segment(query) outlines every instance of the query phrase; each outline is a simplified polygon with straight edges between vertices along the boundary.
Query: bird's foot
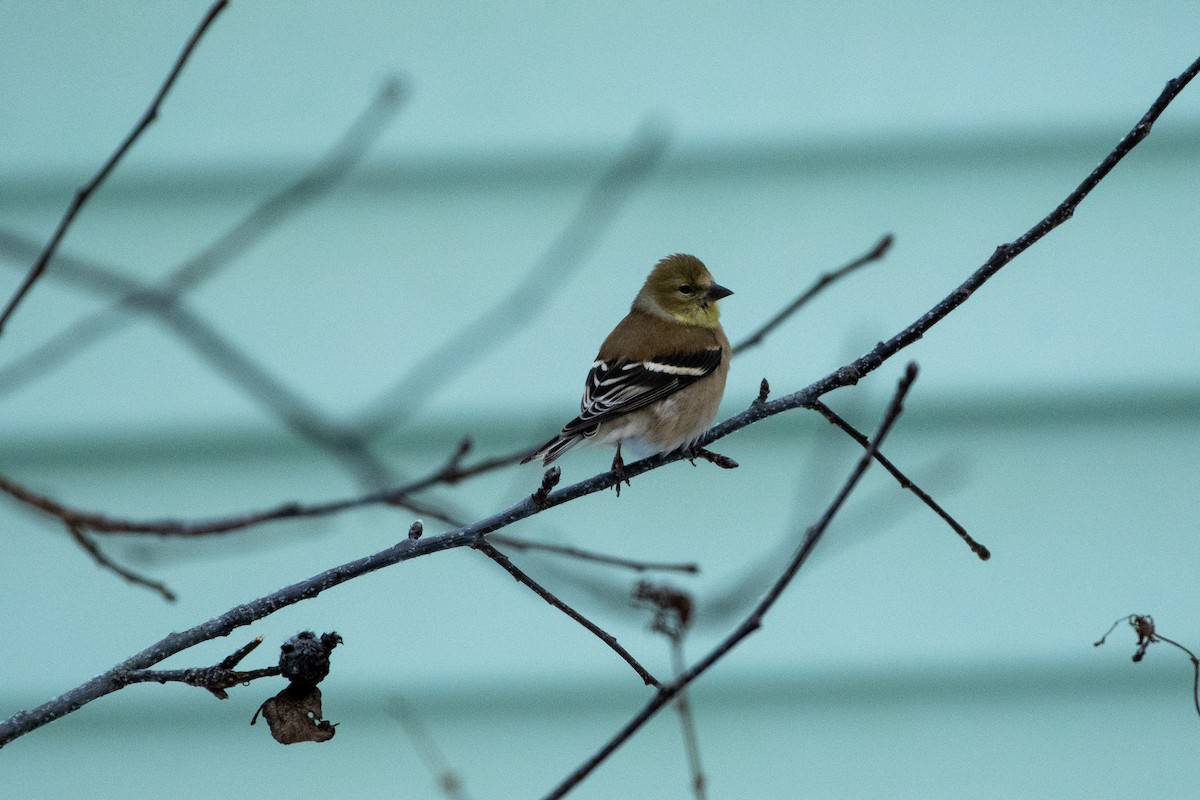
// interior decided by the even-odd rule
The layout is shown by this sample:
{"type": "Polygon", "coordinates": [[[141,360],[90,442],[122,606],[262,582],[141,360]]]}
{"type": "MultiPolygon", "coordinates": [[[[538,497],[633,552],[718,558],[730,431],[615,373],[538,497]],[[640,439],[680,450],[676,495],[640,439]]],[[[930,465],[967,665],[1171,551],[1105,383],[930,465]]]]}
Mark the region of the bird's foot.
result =
{"type": "Polygon", "coordinates": [[[629,479],[626,475],[624,469],[624,462],[621,455],[620,445],[618,443],[616,454],[612,463],[612,472],[616,475],[617,480],[613,487],[618,497],[620,496],[622,481],[628,486],[631,485],[629,479]]]}

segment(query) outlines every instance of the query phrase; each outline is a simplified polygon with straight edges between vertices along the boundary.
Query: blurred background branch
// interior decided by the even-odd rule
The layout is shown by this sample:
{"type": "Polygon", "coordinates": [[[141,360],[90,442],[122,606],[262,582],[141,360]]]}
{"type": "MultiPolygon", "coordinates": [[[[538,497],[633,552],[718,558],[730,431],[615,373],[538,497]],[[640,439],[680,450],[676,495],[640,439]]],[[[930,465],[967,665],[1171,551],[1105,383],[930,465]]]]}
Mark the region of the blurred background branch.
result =
{"type": "Polygon", "coordinates": [[[13,313],[37,280],[44,274],[58,247],[80,210],[150,124],[158,117],[160,106],[177,79],[194,50],[217,16],[227,5],[227,0],[216,0],[185,44],[183,49],[149,106],[133,128],[90,181],[78,190],[59,223],[54,233],[31,267],[26,277],[0,313],[0,334],[13,313]]]}

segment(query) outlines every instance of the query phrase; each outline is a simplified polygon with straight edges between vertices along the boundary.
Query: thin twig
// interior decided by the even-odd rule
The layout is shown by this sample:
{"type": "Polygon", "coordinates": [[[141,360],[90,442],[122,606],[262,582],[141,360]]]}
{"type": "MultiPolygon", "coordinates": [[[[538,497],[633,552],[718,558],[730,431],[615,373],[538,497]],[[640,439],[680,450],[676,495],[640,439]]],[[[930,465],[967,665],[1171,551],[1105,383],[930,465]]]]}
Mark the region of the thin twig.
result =
{"type": "Polygon", "coordinates": [[[876,450],[881,445],[901,411],[904,398],[917,374],[916,365],[910,363],[866,452],[862,455],[840,490],[815,525],[809,528],[801,545],[789,564],[746,619],[701,660],[670,683],[662,687],[642,709],[589,759],[566,778],[546,796],[546,800],[561,798],[577,785],[692,682],[759,628],[765,616],[792,581],[826,531],[828,526],[872,461],[876,450]]]}
{"type": "Polygon", "coordinates": [[[204,520],[132,520],[76,509],[30,489],[10,478],[0,475],[0,491],[29,506],[70,524],[100,534],[136,534],[185,538],[224,534],[270,522],[301,518],[315,518],[376,505],[401,506],[433,518],[443,519],[439,511],[415,499],[413,494],[443,483],[454,483],[512,463],[520,457],[519,453],[485,461],[467,468],[449,465],[427,476],[397,487],[374,491],[354,498],[311,504],[288,502],[270,509],[204,520]]]}
{"type": "MultiPolygon", "coordinates": [[[[675,702],[675,706],[680,719],[681,729],[686,751],[693,794],[696,800],[705,800],[707,783],[700,754],[697,729],[686,690],[681,688],[675,702]]],[[[681,635],[670,639],[673,674],[676,682],[681,679],[686,669],[683,647],[684,637],[681,635]]]]}
{"type": "Polygon", "coordinates": [[[453,460],[444,467],[437,475],[436,483],[450,485],[455,485],[464,480],[520,463],[534,448],[524,447],[517,451],[499,456],[482,459],[467,467],[463,467],[457,460],[453,460]]]}
{"type": "Polygon", "coordinates": [[[1193,699],[1196,712],[1200,716],[1200,659],[1192,650],[1173,640],[1160,634],[1156,634],[1157,640],[1170,644],[1187,654],[1193,666],[1193,699]]]}
{"type": "Polygon", "coordinates": [[[1127,622],[1138,636],[1137,648],[1132,659],[1135,663],[1142,661],[1150,645],[1159,642],[1167,643],[1184,652],[1189,658],[1193,667],[1193,701],[1196,712],[1200,717],[1200,658],[1190,649],[1178,642],[1160,634],[1151,615],[1132,614],[1125,617],[1117,619],[1108,630],[1093,646],[1101,646],[1117,626],[1122,622],[1127,622]]]}
{"type": "Polygon", "coordinates": [[[269,667],[246,671],[220,670],[213,668],[198,669],[152,670],[131,671],[124,676],[124,682],[128,684],[151,682],[162,684],[170,682],[179,682],[205,689],[223,699],[218,693],[237,685],[268,677],[277,677],[281,675],[281,668],[277,665],[269,667]]]}
{"type": "Polygon", "coordinates": [[[225,657],[222,661],[218,663],[217,667],[224,669],[232,669],[238,665],[248,654],[256,649],[263,643],[263,636],[258,636],[229,655],[225,657]]]}
{"type": "MultiPolygon", "coordinates": [[[[876,451],[875,459],[898,481],[902,489],[907,489],[915,495],[949,525],[981,560],[988,560],[991,556],[988,548],[975,540],[965,529],[928,494],[912,481],[881,453],[876,451]]],[[[867,447],[869,443],[866,437],[821,401],[815,401],[811,407],[821,413],[827,420],[846,433],[863,447],[867,447]]]]}
{"type": "MultiPolygon", "coordinates": [[[[485,459],[464,468],[459,457],[453,457],[442,467],[426,476],[395,487],[373,491],[356,497],[322,503],[307,504],[288,502],[263,511],[254,511],[204,520],[132,520],[74,508],[33,490],[10,478],[0,474],[0,491],[25,504],[69,524],[100,534],[134,534],[186,538],[225,534],[271,522],[302,518],[316,518],[376,505],[404,507],[416,513],[461,527],[461,523],[455,522],[436,509],[415,499],[412,495],[439,485],[452,485],[519,462],[530,450],[526,448],[514,453],[485,459]]],[[[554,545],[540,546],[530,543],[525,549],[539,548],[553,552],[559,549],[554,545]]],[[[581,555],[583,559],[603,561],[608,557],[581,555]]],[[[666,570],[668,566],[654,566],[666,570]]]]}
{"type": "Polygon", "coordinates": [[[866,265],[882,259],[891,247],[893,240],[892,234],[885,234],[871,250],[836,270],[823,274],[803,293],[754,332],[733,347],[732,354],[735,356],[759,344],[774,330],[826,288],[844,277],[866,265]]]}
{"type": "Polygon", "coordinates": [[[508,572],[513,578],[533,591],[544,600],[570,617],[596,636],[627,662],[647,685],[658,687],[659,683],[615,638],[583,616],[539,584],[513,564],[506,556],[495,549],[485,539],[481,538],[471,546],[485,554],[508,572]]]}
{"type": "Polygon", "coordinates": [[[108,176],[120,160],[149,125],[157,118],[160,106],[176,80],[193,51],[218,14],[226,7],[228,0],[218,0],[210,8],[187,42],[153,100],[138,122],[89,183],[79,189],[50,240],[18,289],[0,314],[0,334],[20,302],[45,271],[57,248],[77,214],[92,194],[108,176]]]}
{"type": "MultiPolygon", "coordinates": [[[[646,606],[654,610],[650,630],[663,635],[669,642],[674,681],[679,681],[686,669],[684,654],[684,642],[695,617],[695,601],[691,594],[667,584],[653,584],[647,581],[641,581],[635,587],[633,594],[635,605],[646,606]]],[[[680,689],[674,704],[679,715],[691,781],[690,786],[696,800],[704,800],[706,793],[706,781],[700,755],[697,730],[686,690],[680,689]]]]}
{"type": "Polygon", "coordinates": [[[90,555],[97,565],[111,571],[131,584],[141,586],[157,593],[167,602],[176,602],[177,596],[163,583],[143,576],[117,563],[104,554],[99,548],[78,525],[67,522],[65,526],[72,538],[84,551],[90,555]]]}
{"type": "Polygon", "coordinates": [[[662,562],[644,561],[608,555],[582,549],[576,547],[537,542],[503,535],[493,535],[488,538],[494,544],[517,550],[538,551],[627,569],[637,572],[674,572],[697,574],[701,571],[699,565],[693,562],[662,562]]]}
{"type": "MultiPolygon", "coordinates": [[[[285,503],[270,510],[208,520],[188,522],[175,520],[139,521],[118,518],[73,508],[0,475],[0,490],[23,503],[58,519],[71,528],[102,534],[136,534],[187,538],[230,533],[273,521],[324,516],[372,505],[385,505],[402,507],[455,525],[436,509],[414,499],[412,494],[441,483],[454,484],[516,462],[526,451],[490,459],[464,467],[457,453],[437,472],[401,487],[388,489],[352,499],[320,504],[285,503]]],[[[536,542],[503,535],[492,538],[496,544],[526,551],[535,551],[642,572],[659,571],[699,573],[698,564],[685,562],[648,562],[600,553],[576,547],[536,542]]]]}
{"type": "Polygon", "coordinates": [[[247,655],[259,646],[264,639],[260,636],[239,648],[216,665],[204,668],[194,668],[171,670],[132,670],[119,677],[126,684],[152,682],[163,684],[170,682],[182,682],[192,686],[206,689],[219,699],[228,699],[227,689],[262,678],[280,676],[283,672],[279,665],[248,671],[237,671],[233,668],[247,655]]]}

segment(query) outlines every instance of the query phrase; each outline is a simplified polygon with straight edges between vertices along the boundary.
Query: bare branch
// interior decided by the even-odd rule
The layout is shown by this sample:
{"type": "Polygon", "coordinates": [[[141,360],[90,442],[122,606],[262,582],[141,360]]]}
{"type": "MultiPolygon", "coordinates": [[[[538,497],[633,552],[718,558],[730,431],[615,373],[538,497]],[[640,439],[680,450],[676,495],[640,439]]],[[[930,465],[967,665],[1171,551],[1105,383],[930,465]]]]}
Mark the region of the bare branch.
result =
{"type": "MultiPolygon", "coordinates": [[[[691,778],[691,786],[695,800],[706,800],[706,780],[699,748],[699,739],[697,729],[686,690],[681,690],[676,699],[675,706],[679,716],[691,778]]],[[[684,637],[680,636],[670,639],[672,666],[675,682],[681,679],[686,668],[683,646],[684,637]]]]}
{"type": "Polygon", "coordinates": [[[411,497],[413,486],[423,488],[436,482],[429,479],[421,479],[401,488],[377,491],[352,499],[313,504],[285,503],[268,510],[198,521],[176,520],[158,520],[140,521],[109,516],[101,513],[78,510],[29,489],[0,474],[0,491],[27,505],[57,518],[66,523],[100,534],[122,533],[187,538],[223,534],[241,530],[269,522],[288,519],[321,517],[353,509],[376,505],[401,506],[433,518],[442,519],[441,512],[411,497]]]}
{"type": "Polygon", "coordinates": [[[307,504],[288,502],[270,509],[205,520],[131,520],[74,508],[30,489],[10,478],[0,475],[0,491],[27,505],[71,525],[100,534],[122,533],[186,538],[231,533],[270,522],[301,518],[316,518],[374,505],[399,506],[453,525],[460,525],[437,510],[414,498],[414,494],[440,484],[452,484],[513,463],[520,457],[520,453],[491,459],[463,468],[454,460],[432,474],[397,487],[374,491],[358,497],[323,503],[307,504]]]}
{"type": "Polygon", "coordinates": [[[1100,646],[1121,622],[1127,622],[1138,636],[1137,648],[1132,658],[1135,663],[1142,661],[1150,645],[1155,643],[1162,642],[1169,644],[1185,653],[1189,658],[1193,667],[1193,701],[1196,712],[1200,716],[1200,658],[1190,649],[1176,641],[1162,635],[1158,631],[1152,616],[1147,615],[1133,614],[1115,621],[1109,629],[1093,646],[1100,646]]]}
{"type": "Polygon", "coordinates": [[[177,596],[163,583],[143,576],[117,563],[105,555],[78,525],[67,522],[65,526],[74,541],[86,552],[92,557],[96,564],[103,568],[111,571],[131,584],[142,586],[155,592],[168,602],[176,602],[177,596]]]}
{"type": "Polygon", "coordinates": [[[829,286],[844,277],[866,265],[882,259],[891,247],[893,240],[892,234],[885,234],[871,250],[836,270],[823,274],[803,293],[754,332],[733,347],[733,355],[735,356],[761,343],[766,337],[791,316],[829,286]]]}
{"type": "MultiPolygon", "coordinates": [[[[971,295],[1012,260],[1071,217],[1078,206],[1113,168],[1148,135],[1153,124],[1179,93],[1200,71],[1200,57],[1178,76],[1168,81],[1164,89],[1139,121],[1075,190],[1049,214],[1015,240],[997,247],[992,256],[953,291],[898,334],[877,344],[872,350],[800,391],[769,403],[756,403],[746,411],[716,426],[695,444],[702,447],[732,432],[793,404],[812,406],[812,401],[836,389],[854,385],[900,351],[918,340],[936,324],[969,299],[971,295]]],[[[664,456],[657,456],[624,469],[627,474],[636,474],[659,465],[664,456]]]]}
{"type": "MultiPolygon", "coordinates": [[[[133,669],[144,669],[201,642],[220,637],[301,601],[311,599],[336,586],[366,574],[415,558],[463,546],[473,546],[485,536],[522,520],[581,497],[611,488],[620,479],[609,471],[553,492],[540,507],[529,496],[518,503],[477,522],[443,534],[413,540],[407,537],[389,548],[328,570],[253,601],[239,605],[219,616],[185,631],[172,634],[106,672],[31,711],[21,712],[0,724],[0,747],[12,740],[79,708],[83,705],[121,688],[115,676],[133,669]]],[[[810,388],[749,410],[728,420],[705,437],[710,441],[766,418],[801,406],[810,388]]],[[[625,468],[627,473],[635,476],[687,457],[681,451],[641,460],[625,468]]],[[[365,504],[360,500],[342,504],[343,508],[365,504]]],[[[293,506],[287,516],[297,516],[293,506]]],[[[326,513],[335,504],[325,504],[326,513]]]]}
{"type": "Polygon", "coordinates": [[[206,689],[219,699],[228,699],[227,689],[262,678],[279,676],[283,673],[280,665],[249,671],[237,671],[233,668],[246,656],[262,643],[263,638],[259,636],[234,652],[215,665],[204,668],[194,668],[171,670],[132,670],[120,677],[125,684],[152,682],[161,684],[172,682],[179,682],[206,689]]]}
{"type": "MultiPolygon", "coordinates": [[[[463,466],[460,461],[467,450],[460,444],[459,449],[443,467],[430,475],[400,487],[374,492],[357,498],[321,504],[286,503],[269,510],[199,521],[162,520],[156,521],[136,521],[73,508],[0,475],[0,490],[26,505],[56,518],[73,531],[90,531],[100,534],[135,534],[185,538],[224,534],[244,530],[269,522],[326,516],[371,505],[386,505],[406,508],[450,524],[457,524],[432,507],[413,498],[413,494],[439,484],[453,484],[514,463],[523,455],[524,451],[463,466]]],[[[492,538],[496,544],[520,550],[535,551],[642,572],[667,571],[699,573],[699,566],[693,563],[643,561],[604,554],[576,547],[537,542],[506,536],[497,536],[492,538]]],[[[140,579],[135,582],[157,590],[159,585],[147,579],[140,579]]],[[[124,570],[106,559],[104,566],[116,570],[124,570]]]]}
{"type": "MultiPolygon", "coordinates": [[[[686,669],[686,662],[684,656],[684,643],[693,619],[695,603],[691,594],[667,584],[653,584],[643,580],[635,586],[633,597],[636,605],[644,605],[653,609],[654,615],[649,629],[665,636],[669,642],[674,680],[679,681],[686,669]]],[[[698,734],[686,691],[681,689],[676,698],[674,704],[679,715],[691,781],[691,789],[696,800],[706,800],[706,781],[699,750],[698,734]]]]}
{"type": "Polygon", "coordinates": [[[653,562],[630,559],[602,554],[575,547],[536,542],[503,535],[494,535],[489,538],[494,544],[517,550],[538,551],[628,569],[637,572],[677,572],[695,574],[700,572],[699,564],[688,562],[653,562]]]}
{"type": "Polygon", "coordinates": [[[144,131],[157,117],[160,106],[195,48],[218,14],[226,7],[228,0],[218,0],[210,8],[183,48],[174,65],[151,103],[139,121],[88,184],[79,189],[50,240],[18,289],[0,314],[0,333],[20,302],[44,272],[75,217],[91,195],[108,176],[120,160],[144,131]]]}
{"type": "Polygon", "coordinates": [[[583,616],[539,584],[513,564],[506,556],[498,551],[485,540],[481,538],[471,546],[485,554],[508,572],[513,578],[533,591],[548,603],[561,611],[584,627],[607,645],[632,667],[642,680],[648,685],[659,687],[659,682],[623,647],[619,644],[615,638],[583,616]]]}
{"type": "MultiPolygon", "coordinates": [[[[899,482],[901,488],[909,490],[948,524],[981,560],[987,560],[991,557],[988,548],[975,540],[964,528],[929,495],[907,477],[885,456],[877,451],[875,455],[876,460],[899,482]]],[[[866,437],[821,401],[816,401],[811,407],[818,411],[830,422],[842,430],[862,446],[867,447],[869,443],[866,437]]]]}
{"type": "Polygon", "coordinates": [[[1153,125],[1179,93],[1200,71],[1200,57],[1177,77],[1168,81],[1164,89],[1139,121],[1087,177],[1052,211],[1017,239],[998,246],[990,258],[954,291],[900,333],[879,344],[871,351],[819,383],[819,396],[841,386],[851,385],[901,350],[918,340],[934,325],[969,299],[972,294],[1011,261],[1050,232],[1071,218],[1079,205],[1111,170],[1149,134],[1153,125]]]}

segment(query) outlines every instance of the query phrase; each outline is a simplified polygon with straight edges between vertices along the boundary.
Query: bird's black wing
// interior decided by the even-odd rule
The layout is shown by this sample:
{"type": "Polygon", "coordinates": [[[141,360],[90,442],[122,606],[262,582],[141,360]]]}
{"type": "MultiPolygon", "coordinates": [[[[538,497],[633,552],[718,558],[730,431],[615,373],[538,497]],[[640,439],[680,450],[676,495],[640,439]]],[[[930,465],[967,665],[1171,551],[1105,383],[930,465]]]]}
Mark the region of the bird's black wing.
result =
{"type": "Polygon", "coordinates": [[[719,345],[697,351],[657,356],[650,360],[634,361],[596,359],[587,378],[579,416],[563,428],[563,435],[580,434],[593,437],[601,423],[647,406],[672,394],[715,371],[721,365],[722,353],[719,345]]]}

